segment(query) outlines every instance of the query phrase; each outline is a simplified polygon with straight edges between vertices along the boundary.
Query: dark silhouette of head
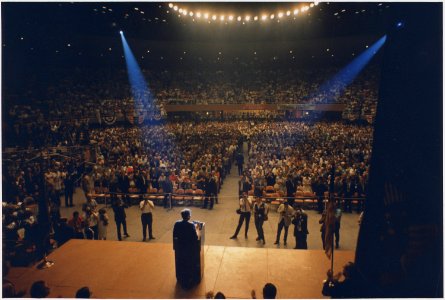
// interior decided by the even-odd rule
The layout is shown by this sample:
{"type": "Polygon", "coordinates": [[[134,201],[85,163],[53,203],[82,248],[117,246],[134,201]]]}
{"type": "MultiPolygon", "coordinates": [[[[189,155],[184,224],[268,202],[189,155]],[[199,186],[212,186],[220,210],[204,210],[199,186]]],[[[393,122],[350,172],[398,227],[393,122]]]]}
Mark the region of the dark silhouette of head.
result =
{"type": "Polygon", "coordinates": [[[80,288],[76,293],[75,298],[90,298],[92,293],[91,292],[89,288],[85,286],[85,287],[80,288]]]}
{"type": "Polygon", "coordinates": [[[263,298],[266,299],[276,299],[277,289],[274,284],[270,283],[267,283],[263,288],[263,298]]]}
{"type": "Polygon", "coordinates": [[[30,290],[30,294],[31,298],[45,298],[49,295],[50,291],[50,288],[47,286],[45,281],[41,280],[33,283],[30,290]]]}
{"type": "Polygon", "coordinates": [[[191,210],[189,209],[184,209],[181,211],[181,215],[183,219],[184,220],[189,220],[191,216],[191,210]]]}

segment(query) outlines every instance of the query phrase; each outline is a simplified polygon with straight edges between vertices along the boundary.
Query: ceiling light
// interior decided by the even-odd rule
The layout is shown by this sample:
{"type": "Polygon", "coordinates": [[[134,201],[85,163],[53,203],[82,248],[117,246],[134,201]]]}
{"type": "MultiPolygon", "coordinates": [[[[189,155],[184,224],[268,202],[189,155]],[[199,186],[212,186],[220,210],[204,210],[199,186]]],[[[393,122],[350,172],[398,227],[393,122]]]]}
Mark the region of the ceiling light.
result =
{"type": "Polygon", "coordinates": [[[281,12],[278,13],[278,18],[282,18],[283,17],[283,13],[281,12]]]}
{"type": "Polygon", "coordinates": [[[295,9],[293,12],[294,15],[297,15],[299,13],[299,9],[295,9]]]}

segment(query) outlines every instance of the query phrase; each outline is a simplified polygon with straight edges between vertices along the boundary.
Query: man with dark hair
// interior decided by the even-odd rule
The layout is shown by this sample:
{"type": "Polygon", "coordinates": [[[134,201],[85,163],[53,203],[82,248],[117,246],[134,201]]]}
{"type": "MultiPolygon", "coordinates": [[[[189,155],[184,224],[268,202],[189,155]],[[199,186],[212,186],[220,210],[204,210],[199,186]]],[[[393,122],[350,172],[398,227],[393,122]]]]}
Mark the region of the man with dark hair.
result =
{"type": "Polygon", "coordinates": [[[199,239],[200,230],[198,225],[190,221],[191,216],[191,212],[188,208],[181,211],[182,220],[177,221],[174,226],[173,233],[173,245],[175,252],[176,274],[176,278],[183,288],[191,288],[196,283],[195,273],[201,271],[196,270],[196,266],[194,263],[195,259],[199,259],[199,257],[191,257],[191,255],[199,255],[199,251],[195,248],[199,239]]]}
{"type": "Polygon", "coordinates": [[[141,241],[146,241],[147,229],[148,226],[149,237],[149,240],[155,239],[152,232],[153,215],[152,213],[154,208],[154,204],[151,200],[145,199],[141,201],[140,202],[141,218],[143,233],[143,240],[141,241]]]}
{"type": "Polygon", "coordinates": [[[245,230],[245,238],[247,239],[251,215],[252,207],[252,201],[247,197],[247,193],[243,193],[242,199],[241,197],[239,201],[240,210],[240,214],[239,221],[238,225],[234,234],[230,239],[236,239],[239,232],[244,222],[244,220],[246,221],[245,230]]]}
{"type": "Polygon", "coordinates": [[[80,288],[76,293],[75,298],[91,298],[92,293],[89,288],[85,286],[85,287],[80,288]]]}
{"type": "Polygon", "coordinates": [[[236,163],[238,167],[238,174],[240,177],[243,173],[244,156],[243,155],[241,152],[239,152],[236,157],[236,163]]]}
{"type": "Polygon", "coordinates": [[[263,288],[263,298],[266,299],[276,299],[277,289],[274,284],[270,283],[267,283],[263,288]]]}
{"type": "MultiPolygon", "coordinates": [[[[274,299],[276,298],[277,290],[276,286],[274,284],[270,283],[266,283],[264,287],[263,288],[263,298],[266,299],[274,299]]],[[[255,290],[252,290],[251,293],[252,298],[255,299],[256,299],[256,294],[255,290]]]]}
{"type": "Polygon", "coordinates": [[[282,230],[284,227],[285,232],[284,233],[284,246],[288,245],[287,244],[288,229],[292,221],[292,218],[294,214],[294,210],[291,205],[289,205],[288,201],[283,202],[285,203],[280,204],[277,211],[279,214],[279,220],[278,224],[276,240],[274,244],[279,245],[280,243],[280,239],[282,230]]]}
{"type": "Polygon", "coordinates": [[[286,181],[286,188],[287,196],[290,207],[293,207],[295,196],[296,190],[296,186],[294,180],[293,181],[292,175],[289,174],[286,181]]]}
{"type": "Polygon", "coordinates": [[[317,198],[317,209],[320,214],[323,212],[323,204],[324,194],[327,190],[328,191],[327,185],[323,182],[323,177],[321,176],[319,176],[317,181],[313,184],[312,188],[317,198]]]}
{"type": "Polygon", "coordinates": [[[129,207],[128,206],[122,202],[123,201],[119,198],[112,204],[117,231],[118,240],[120,241],[122,240],[121,231],[121,224],[123,227],[125,237],[129,237],[129,234],[127,233],[126,218],[125,208],[129,207]]]}
{"type": "Polygon", "coordinates": [[[47,285],[45,281],[41,280],[33,283],[30,290],[30,294],[31,298],[46,298],[50,293],[50,289],[47,285]]]}

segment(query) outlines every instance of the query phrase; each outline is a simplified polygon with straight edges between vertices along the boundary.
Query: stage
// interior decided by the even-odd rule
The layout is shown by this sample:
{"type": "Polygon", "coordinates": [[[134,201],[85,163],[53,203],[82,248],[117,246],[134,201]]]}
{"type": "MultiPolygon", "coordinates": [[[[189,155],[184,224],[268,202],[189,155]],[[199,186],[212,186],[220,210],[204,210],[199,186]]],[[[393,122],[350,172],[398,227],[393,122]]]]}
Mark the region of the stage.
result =
{"type": "MultiPolygon", "coordinates": [[[[258,298],[262,298],[262,288],[266,282],[274,283],[278,290],[277,298],[322,298],[321,290],[322,282],[331,263],[322,250],[306,250],[205,246],[205,269],[204,276],[200,284],[192,290],[186,291],[176,284],[174,260],[174,252],[171,244],[132,242],[76,240],[71,240],[60,248],[54,251],[48,258],[56,263],[51,269],[39,270],[34,266],[30,268],[12,268],[8,278],[15,283],[17,291],[23,288],[28,289],[35,280],[45,280],[51,288],[50,298],[58,297],[71,298],[80,287],[87,286],[92,290],[94,298],[205,298],[206,291],[223,292],[227,298],[251,298],[250,291],[255,288],[258,298]]],[[[349,261],[353,261],[355,254],[351,251],[335,251],[335,272],[341,271],[342,266],[349,261]]]]}

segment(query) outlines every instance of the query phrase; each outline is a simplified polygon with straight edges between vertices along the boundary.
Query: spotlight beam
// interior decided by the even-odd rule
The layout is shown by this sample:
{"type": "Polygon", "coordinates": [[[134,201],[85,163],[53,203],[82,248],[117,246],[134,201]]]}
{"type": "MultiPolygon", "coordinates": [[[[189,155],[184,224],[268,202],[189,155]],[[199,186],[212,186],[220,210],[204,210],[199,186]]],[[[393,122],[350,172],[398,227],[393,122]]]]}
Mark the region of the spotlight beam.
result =
{"type": "Polygon", "coordinates": [[[153,96],[147,84],[140,68],[125,38],[124,34],[120,31],[121,38],[128,72],[129,80],[131,87],[131,92],[134,99],[135,105],[139,103],[147,106],[155,108],[153,101],[153,96]]]}
{"type": "Polygon", "coordinates": [[[342,92],[346,89],[348,85],[352,83],[353,81],[379,50],[382,47],[386,40],[386,35],[382,37],[370,47],[357,57],[350,63],[341,70],[332,78],[323,83],[316,92],[311,95],[310,94],[310,98],[317,97],[323,98],[327,98],[328,102],[334,101],[336,97],[340,96],[342,92]]]}

